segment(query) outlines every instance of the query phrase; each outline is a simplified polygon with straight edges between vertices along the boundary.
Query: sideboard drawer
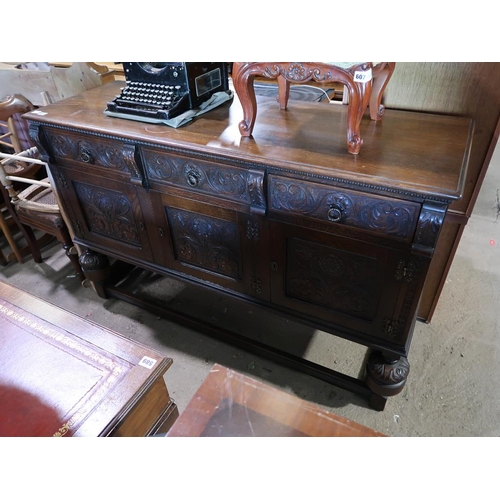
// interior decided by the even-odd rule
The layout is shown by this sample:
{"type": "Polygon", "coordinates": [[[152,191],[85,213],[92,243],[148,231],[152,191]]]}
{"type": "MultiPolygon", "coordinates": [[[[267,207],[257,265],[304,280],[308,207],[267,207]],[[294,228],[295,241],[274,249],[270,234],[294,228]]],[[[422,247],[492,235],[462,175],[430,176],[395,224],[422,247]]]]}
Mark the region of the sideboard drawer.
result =
{"type": "Polygon", "coordinates": [[[126,144],[120,141],[100,137],[87,134],[83,134],[46,127],[44,133],[49,143],[53,155],[56,161],[64,163],[66,161],[76,162],[87,168],[90,166],[99,167],[112,171],[115,176],[117,172],[129,174],[133,177],[139,177],[138,169],[135,163],[134,156],[135,146],[130,144],[126,144]]]}
{"type": "Polygon", "coordinates": [[[210,196],[214,199],[222,199],[249,206],[251,212],[260,213],[265,213],[266,207],[263,188],[264,180],[264,171],[238,167],[216,162],[202,160],[195,157],[184,157],[180,155],[174,155],[160,149],[149,147],[141,147],[141,159],[146,174],[150,182],[179,187],[187,193],[192,192],[197,200],[201,194],[210,196]]]}
{"type": "Polygon", "coordinates": [[[268,194],[270,211],[284,214],[304,217],[336,225],[351,227],[369,232],[402,240],[409,241],[413,238],[421,207],[418,203],[342,189],[331,186],[273,175],[270,174],[268,184],[268,194]]]}

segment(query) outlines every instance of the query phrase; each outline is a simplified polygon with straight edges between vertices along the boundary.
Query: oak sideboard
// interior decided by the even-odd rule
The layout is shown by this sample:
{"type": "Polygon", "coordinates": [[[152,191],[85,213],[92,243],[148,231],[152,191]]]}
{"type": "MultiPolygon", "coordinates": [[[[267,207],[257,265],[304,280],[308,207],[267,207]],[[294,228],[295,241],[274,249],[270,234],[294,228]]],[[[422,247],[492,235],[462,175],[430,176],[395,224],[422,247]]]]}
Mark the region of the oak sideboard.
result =
{"type": "MultiPolygon", "coordinates": [[[[114,82],[29,113],[30,133],[46,161],[78,247],[82,268],[100,296],[133,300],[112,284],[109,261],[123,262],[164,275],[175,277],[270,309],[298,321],[369,348],[364,379],[359,380],[254,343],[255,348],[287,364],[367,397],[374,409],[382,410],[388,397],[401,392],[409,373],[408,356],[422,290],[449,204],[461,198],[474,125],[468,118],[387,109],[381,122],[362,119],[361,130],[364,143],[359,155],[348,154],[345,146],[346,105],[292,101],[284,112],[273,98],[259,97],[259,116],[251,137],[241,137],[238,128],[243,113],[237,97],[180,128],[105,116],[106,103],[119,93],[120,82],[114,82]]],[[[208,325],[201,331],[217,330],[208,325]]],[[[247,344],[235,334],[232,338],[247,344]]]]}

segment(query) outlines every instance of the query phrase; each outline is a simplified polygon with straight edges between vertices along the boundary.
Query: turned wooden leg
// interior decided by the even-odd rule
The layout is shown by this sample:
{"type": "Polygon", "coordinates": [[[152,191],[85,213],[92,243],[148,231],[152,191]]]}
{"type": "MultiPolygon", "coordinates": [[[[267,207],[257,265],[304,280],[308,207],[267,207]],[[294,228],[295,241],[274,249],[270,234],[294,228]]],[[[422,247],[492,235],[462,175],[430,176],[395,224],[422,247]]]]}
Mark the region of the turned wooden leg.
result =
{"type": "Polygon", "coordinates": [[[34,262],[39,263],[43,262],[41,253],[40,248],[35,235],[32,228],[24,224],[20,223],[19,226],[20,230],[28,245],[28,247],[33,257],[34,262]]]}
{"type": "MultiPolygon", "coordinates": [[[[35,262],[40,263],[42,262],[42,258],[39,246],[37,242],[36,237],[31,227],[26,225],[21,222],[14,207],[10,201],[6,201],[5,205],[10,215],[11,219],[15,222],[26,242],[35,262]]],[[[6,225],[5,235],[19,264],[23,262],[23,256],[21,255],[21,251],[13,240],[11,242],[10,233],[10,228],[6,225]]],[[[8,194],[4,189],[0,195],[0,200],[10,200],[9,199],[8,194]]],[[[2,214],[1,215],[1,220],[6,223],[2,214]]]]}
{"type": "Polygon", "coordinates": [[[287,109],[288,99],[289,101],[290,87],[290,82],[281,75],[277,77],[278,85],[278,102],[281,110],[287,109]]]}
{"type": "Polygon", "coordinates": [[[0,249],[0,265],[5,266],[9,263],[8,262],[4,255],[2,251],[0,249]]]}
{"type": "Polygon", "coordinates": [[[87,279],[91,281],[94,289],[100,298],[108,298],[108,294],[106,293],[105,284],[106,279],[110,276],[111,272],[110,264],[108,259],[105,255],[86,249],[86,251],[80,255],[79,260],[80,265],[87,279]]]}
{"type": "Polygon", "coordinates": [[[409,372],[410,367],[406,357],[393,357],[388,355],[384,355],[378,351],[371,352],[366,365],[365,381],[368,387],[372,390],[374,394],[370,401],[370,405],[375,409],[382,410],[385,405],[385,399],[401,392],[406,382],[409,372]]]}
{"type": "MultiPolygon", "coordinates": [[[[0,233],[3,233],[18,262],[22,264],[22,257],[18,247],[13,237],[10,229],[7,222],[4,217],[3,213],[0,210],[0,233]]],[[[7,259],[0,255],[0,262],[3,266],[7,264],[7,259]]]]}
{"type": "Polygon", "coordinates": [[[373,75],[372,90],[369,104],[370,112],[370,118],[373,120],[380,120],[385,112],[385,108],[381,103],[384,91],[395,69],[395,62],[389,62],[387,63],[381,63],[373,68],[373,75]]]}
{"type": "Polygon", "coordinates": [[[246,71],[246,63],[234,63],[232,73],[233,84],[241,104],[244,118],[239,124],[239,128],[241,135],[246,137],[251,136],[255,122],[257,110],[257,105],[253,83],[255,76],[250,71],[246,71]]]}

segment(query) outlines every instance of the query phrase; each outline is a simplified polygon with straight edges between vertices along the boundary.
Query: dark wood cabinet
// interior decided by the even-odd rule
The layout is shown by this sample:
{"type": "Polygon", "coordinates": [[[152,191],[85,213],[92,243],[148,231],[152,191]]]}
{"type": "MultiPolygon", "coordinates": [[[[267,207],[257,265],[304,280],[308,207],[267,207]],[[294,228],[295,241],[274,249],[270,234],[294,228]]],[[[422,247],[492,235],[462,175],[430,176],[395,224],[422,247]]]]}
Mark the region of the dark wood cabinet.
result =
{"type": "MultiPolygon", "coordinates": [[[[117,84],[110,84],[44,108],[45,115],[28,113],[32,136],[47,159],[56,187],[72,226],[75,242],[84,252],[79,260],[101,296],[112,295],[106,256],[166,275],[173,276],[258,304],[324,331],[370,347],[365,380],[353,380],[326,368],[314,367],[304,361],[305,371],[366,395],[374,408],[383,409],[386,398],[401,391],[409,373],[408,354],[419,302],[447,208],[461,196],[473,129],[470,119],[389,110],[381,122],[362,120],[363,148],[356,157],[345,151],[346,106],[296,102],[285,113],[270,98],[259,98],[259,117],[252,138],[241,138],[237,126],[242,114],[237,98],[180,129],[104,116],[105,103],[117,92],[117,84]]],[[[294,366],[302,365],[301,360],[287,359],[294,366]]]]}

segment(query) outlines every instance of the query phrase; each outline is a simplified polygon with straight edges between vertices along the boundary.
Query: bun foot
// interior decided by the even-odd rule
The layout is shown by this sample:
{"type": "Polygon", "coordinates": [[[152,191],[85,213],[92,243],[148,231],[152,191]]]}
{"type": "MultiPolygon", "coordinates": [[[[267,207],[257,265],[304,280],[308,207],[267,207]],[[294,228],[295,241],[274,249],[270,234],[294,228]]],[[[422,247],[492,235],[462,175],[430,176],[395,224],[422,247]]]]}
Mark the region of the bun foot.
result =
{"type": "Polygon", "coordinates": [[[366,369],[365,381],[367,385],[376,395],[386,398],[397,394],[401,392],[406,382],[409,372],[410,366],[406,357],[400,357],[395,359],[391,359],[380,352],[375,351],[371,353],[367,362],[366,369]]]}

